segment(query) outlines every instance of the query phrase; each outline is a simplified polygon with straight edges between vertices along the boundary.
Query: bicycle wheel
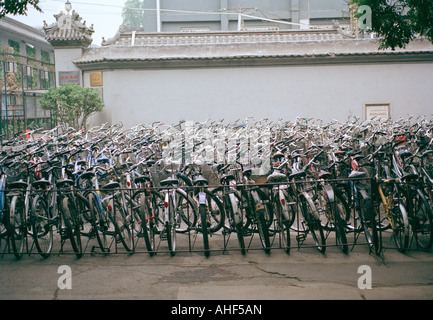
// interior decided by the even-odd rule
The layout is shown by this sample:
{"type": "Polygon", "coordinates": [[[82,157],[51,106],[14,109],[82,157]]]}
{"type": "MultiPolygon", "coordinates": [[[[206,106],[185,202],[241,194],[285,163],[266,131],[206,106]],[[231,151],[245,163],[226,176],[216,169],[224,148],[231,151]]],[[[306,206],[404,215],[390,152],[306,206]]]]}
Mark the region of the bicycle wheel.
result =
{"type": "Polygon", "coordinates": [[[393,235],[394,241],[399,251],[403,253],[408,249],[409,239],[409,225],[408,221],[407,212],[403,204],[400,203],[394,206],[391,210],[391,214],[393,222],[393,235]]]}
{"type": "Polygon", "coordinates": [[[111,222],[104,214],[100,205],[99,204],[97,196],[91,191],[87,196],[88,201],[89,205],[90,216],[91,230],[89,230],[88,235],[91,238],[95,237],[97,241],[99,247],[102,252],[109,252],[109,238],[111,238],[108,233],[110,229],[111,222]]]}
{"type": "Polygon", "coordinates": [[[166,221],[165,226],[166,234],[167,238],[168,246],[171,256],[175,256],[176,246],[176,233],[175,222],[176,220],[175,215],[176,213],[174,209],[173,200],[172,196],[170,196],[169,199],[168,204],[169,216],[169,221],[166,221]]]}
{"type": "Polygon", "coordinates": [[[175,217],[175,230],[180,233],[185,233],[191,230],[191,228],[196,226],[198,214],[197,206],[195,202],[184,190],[180,189],[176,189],[176,198],[175,217]]]}
{"type": "Polygon", "coordinates": [[[23,256],[26,239],[26,233],[25,210],[25,206],[24,199],[22,195],[17,195],[12,197],[10,206],[8,226],[8,237],[12,246],[13,253],[18,260],[23,256]]]}
{"type": "Polygon", "coordinates": [[[131,222],[120,201],[117,197],[113,197],[111,202],[111,210],[110,207],[110,203],[107,210],[109,217],[114,226],[115,230],[115,235],[116,241],[122,244],[126,251],[131,252],[134,250],[134,243],[133,234],[131,226],[132,226],[131,222]]]}
{"type": "Polygon", "coordinates": [[[302,194],[299,197],[300,206],[301,208],[301,212],[304,218],[307,225],[307,229],[306,232],[311,234],[315,243],[316,248],[323,253],[326,251],[326,242],[322,226],[320,219],[317,214],[316,209],[313,204],[308,195],[302,194]]]}
{"type": "Polygon", "coordinates": [[[152,206],[149,199],[147,199],[145,192],[137,191],[133,196],[132,200],[139,209],[138,215],[140,216],[141,229],[138,236],[142,235],[144,239],[147,251],[151,256],[156,253],[155,238],[156,229],[155,222],[156,222],[152,206]]]}
{"type": "Polygon", "coordinates": [[[334,203],[330,203],[330,207],[336,207],[332,209],[333,213],[333,219],[335,227],[336,244],[340,249],[343,253],[348,254],[348,245],[346,231],[346,220],[342,217],[345,217],[345,212],[343,209],[345,204],[340,203],[337,196],[334,203]]]}
{"type": "Polygon", "coordinates": [[[199,211],[200,211],[201,227],[201,231],[203,239],[204,251],[206,257],[208,257],[210,253],[209,248],[209,238],[208,231],[207,220],[206,203],[202,204],[200,204],[199,211]]]}
{"type": "MultiPolygon", "coordinates": [[[[216,194],[209,191],[209,190],[205,189],[204,191],[206,195],[206,204],[205,208],[208,233],[212,234],[220,230],[224,224],[225,218],[225,214],[223,205],[221,201],[216,194]]],[[[201,224],[198,224],[197,228],[200,233],[201,231],[201,224]]],[[[199,203],[199,200],[196,201],[199,203]]],[[[197,196],[198,198],[198,193],[197,196]]]]}
{"type": "Polygon", "coordinates": [[[245,255],[246,253],[245,243],[244,238],[244,234],[243,215],[239,207],[236,213],[234,208],[238,208],[236,203],[232,204],[232,201],[236,201],[236,197],[232,193],[224,196],[224,206],[226,215],[229,219],[230,226],[230,230],[234,230],[236,232],[237,236],[238,243],[242,254],[245,255]],[[229,196],[232,195],[232,197],[229,196]]]}
{"type": "Polygon", "coordinates": [[[69,239],[71,243],[72,248],[74,252],[77,257],[82,257],[83,254],[81,238],[79,221],[78,220],[78,214],[72,199],[68,197],[64,197],[62,200],[62,210],[63,220],[65,227],[66,234],[69,239]]]}
{"type": "Polygon", "coordinates": [[[335,237],[337,248],[338,246],[343,253],[348,253],[348,247],[346,231],[346,207],[343,199],[338,193],[334,193],[334,198],[331,202],[325,190],[320,191],[323,196],[323,207],[321,213],[322,226],[324,229],[335,233],[335,237]]]}
{"type": "Polygon", "coordinates": [[[422,249],[431,249],[433,242],[433,213],[431,208],[422,190],[417,190],[411,194],[410,200],[409,222],[411,226],[414,236],[418,246],[422,249]]]}
{"type": "Polygon", "coordinates": [[[52,251],[53,245],[53,228],[54,224],[51,217],[51,213],[45,199],[38,195],[33,199],[31,216],[33,236],[34,243],[37,250],[41,256],[45,258],[49,257],[52,251]]]}
{"type": "Polygon", "coordinates": [[[366,239],[366,241],[370,251],[377,255],[381,252],[381,244],[379,238],[377,225],[375,213],[372,206],[372,202],[370,198],[364,198],[361,194],[359,197],[359,206],[357,209],[362,230],[366,239]]]}
{"type": "Polygon", "coordinates": [[[266,254],[270,254],[271,248],[270,242],[269,231],[267,225],[267,223],[264,216],[264,210],[261,206],[257,207],[256,205],[255,212],[256,217],[255,219],[255,223],[257,227],[261,243],[264,250],[266,254]]]}

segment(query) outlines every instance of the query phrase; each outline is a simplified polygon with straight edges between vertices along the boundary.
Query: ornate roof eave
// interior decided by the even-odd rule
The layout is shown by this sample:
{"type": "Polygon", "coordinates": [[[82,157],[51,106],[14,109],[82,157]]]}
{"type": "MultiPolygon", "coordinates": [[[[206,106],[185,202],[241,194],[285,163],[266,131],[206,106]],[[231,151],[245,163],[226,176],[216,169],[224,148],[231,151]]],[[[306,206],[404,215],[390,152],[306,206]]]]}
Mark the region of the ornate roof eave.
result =
{"type": "Polygon", "coordinates": [[[81,22],[82,18],[74,11],[70,14],[61,12],[54,16],[57,21],[49,26],[44,20],[44,29],[47,41],[54,47],[78,47],[87,48],[93,41],[91,36],[94,32],[92,24],[89,29],[86,25],[86,21],[81,22]]]}

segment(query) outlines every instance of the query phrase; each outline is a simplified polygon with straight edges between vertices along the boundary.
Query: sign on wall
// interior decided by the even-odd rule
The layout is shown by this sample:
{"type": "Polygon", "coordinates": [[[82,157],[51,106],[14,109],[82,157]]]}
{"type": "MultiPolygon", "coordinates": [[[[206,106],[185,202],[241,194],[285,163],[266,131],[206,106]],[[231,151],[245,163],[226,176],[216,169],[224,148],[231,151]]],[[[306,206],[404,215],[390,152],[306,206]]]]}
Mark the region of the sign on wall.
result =
{"type": "Polygon", "coordinates": [[[97,71],[93,72],[90,72],[90,84],[92,87],[97,86],[103,86],[103,75],[102,71],[97,71]]]}
{"type": "Polygon", "coordinates": [[[365,107],[366,116],[366,120],[376,119],[387,120],[390,116],[390,104],[366,104],[365,107]]]}
{"type": "Polygon", "coordinates": [[[74,84],[80,85],[80,72],[78,71],[59,71],[59,85],[74,84]]]}

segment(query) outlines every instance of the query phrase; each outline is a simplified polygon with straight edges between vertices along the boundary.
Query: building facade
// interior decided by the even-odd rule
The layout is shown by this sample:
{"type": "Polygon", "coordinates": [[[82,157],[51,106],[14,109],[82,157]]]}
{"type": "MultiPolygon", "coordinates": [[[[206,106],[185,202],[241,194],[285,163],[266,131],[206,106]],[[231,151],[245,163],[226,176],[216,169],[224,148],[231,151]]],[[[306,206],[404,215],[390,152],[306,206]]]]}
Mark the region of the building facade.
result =
{"type": "Polygon", "coordinates": [[[337,20],[346,25],[349,20],[349,14],[347,2],[343,0],[238,0],[218,0],[214,1],[204,0],[200,1],[188,0],[181,1],[171,0],[144,0],[143,5],[144,6],[142,27],[144,32],[200,32],[223,31],[270,31],[296,29],[304,28],[309,25],[313,26],[322,25],[331,25],[333,20],[337,20]]]}
{"type": "Polygon", "coordinates": [[[8,136],[27,128],[33,128],[51,125],[51,118],[49,112],[40,108],[38,101],[39,97],[51,87],[55,87],[54,68],[54,49],[46,39],[43,30],[37,30],[17,21],[4,16],[0,21],[0,91],[1,113],[0,133],[8,136]]]}

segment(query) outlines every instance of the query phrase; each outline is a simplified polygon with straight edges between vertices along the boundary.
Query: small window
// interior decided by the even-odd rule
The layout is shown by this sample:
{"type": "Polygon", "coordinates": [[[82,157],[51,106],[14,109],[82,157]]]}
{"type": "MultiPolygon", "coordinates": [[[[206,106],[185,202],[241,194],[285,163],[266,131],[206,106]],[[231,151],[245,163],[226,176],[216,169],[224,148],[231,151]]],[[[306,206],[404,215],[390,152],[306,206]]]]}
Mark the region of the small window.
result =
{"type": "Polygon", "coordinates": [[[41,57],[43,62],[50,63],[50,56],[49,52],[48,52],[41,50],[41,57]]]}
{"type": "Polygon", "coordinates": [[[12,40],[8,40],[8,42],[9,46],[13,48],[14,52],[19,54],[20,52],[20,43],[16,41],[12,40]]]}

